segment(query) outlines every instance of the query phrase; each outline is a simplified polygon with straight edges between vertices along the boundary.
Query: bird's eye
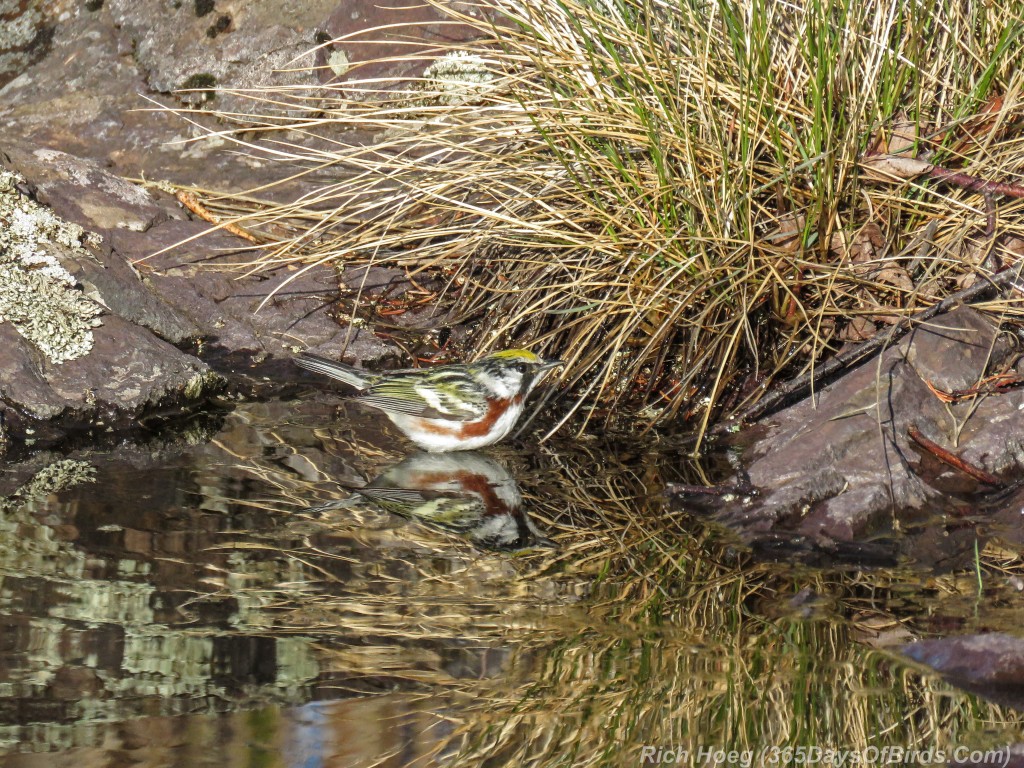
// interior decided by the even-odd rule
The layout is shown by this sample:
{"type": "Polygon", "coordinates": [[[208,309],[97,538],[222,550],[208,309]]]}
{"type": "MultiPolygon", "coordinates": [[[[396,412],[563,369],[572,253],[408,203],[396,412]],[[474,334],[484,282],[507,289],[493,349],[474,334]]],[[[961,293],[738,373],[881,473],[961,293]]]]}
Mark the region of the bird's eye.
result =
{"type": "Polygon", "coordinates": [[[526,374],[529,369],[528,363],[523,362],[514,363],[512,367],[521,374],[526,374]]]}

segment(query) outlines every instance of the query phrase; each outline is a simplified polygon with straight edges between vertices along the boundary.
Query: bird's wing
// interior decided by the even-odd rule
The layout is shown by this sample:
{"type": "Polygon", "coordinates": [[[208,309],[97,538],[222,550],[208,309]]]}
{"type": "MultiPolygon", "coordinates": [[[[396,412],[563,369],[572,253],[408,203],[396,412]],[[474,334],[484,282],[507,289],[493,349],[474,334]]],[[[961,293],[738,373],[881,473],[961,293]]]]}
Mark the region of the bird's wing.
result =
{"type": "Polygon", "coordinates": [[[441,387],[428,386],[421,382],[396,376],[389,376],[368,389],[361,395],[354,398],[358,402],[387,412],[433,419],[447,419],[461,421],[472,421],[483,417],[487,411],[487,402],[470,403],[441,387]]]}

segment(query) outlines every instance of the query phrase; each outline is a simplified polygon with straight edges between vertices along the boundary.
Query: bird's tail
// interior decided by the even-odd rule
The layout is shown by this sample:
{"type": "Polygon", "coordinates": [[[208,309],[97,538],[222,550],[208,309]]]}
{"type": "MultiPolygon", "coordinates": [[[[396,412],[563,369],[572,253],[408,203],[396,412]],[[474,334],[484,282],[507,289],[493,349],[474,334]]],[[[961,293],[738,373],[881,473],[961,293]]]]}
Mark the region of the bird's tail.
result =
{"type": "Polygon", "coordinates": [[[299,366],[308,370],[323,374],[348,384],[360,390],[367,388],[377,378],[349,365],[312,354],[304,352],[294,358],[294,362],[299,366]]]}

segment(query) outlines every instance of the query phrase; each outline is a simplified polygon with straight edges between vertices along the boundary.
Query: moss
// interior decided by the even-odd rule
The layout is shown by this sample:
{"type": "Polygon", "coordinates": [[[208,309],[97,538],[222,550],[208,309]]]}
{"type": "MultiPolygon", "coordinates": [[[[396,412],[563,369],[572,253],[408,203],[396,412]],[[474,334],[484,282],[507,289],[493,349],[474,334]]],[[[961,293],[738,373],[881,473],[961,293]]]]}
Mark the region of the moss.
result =
{"type": "Polygon", "coordinates": [[[219,34],[230,30],[232,22],[232,17],[227,14],[222,14],[217,19],[206,31],[206,36],[212,39],[216,37],[219,34]]]}
{"type": "Polygon", "coordinates": [[[104,4],[104,0],[86,0],[84,6],[86,11],[93,12],[100,10],[104,4]]]}
{"type": "Polygon", "coordinates": [[[194,0],[194,9],[196,17],[202,17],[210,13],[214,10],[215,6],[214,0],[194,0]]]}
{"type": "Polygon", "coordinates": [[[199,92],[192,94],[190,101],[195,104],[212,101],[216,95],[215,88],[217,81],[214,75],[207,73],[197,73],[188,77],[179,87],[183,90],[199,92]]]}
{"type": "Polygon", "coordinates": [[[198,73],[190,76],[181,85],[181,89],[211,89],[215,87],[217,82],[214,75],[207,73],[198,73]]]}
{"type": "Polygon", "coordinates": [[[82,244],[85,234],[81,227],[63,220],[25,196],[17,188],[25,180],[14,172],[0,171],[0,236],[0,321],[10,322],[23,337],[35,346],[53,363],[58,364],[86,355],[93,347],[92,328],[100,324],[97,316],[104,310],[102,306],[85,296],[70,273],[63,268],[55,255],[56,246],[86,254],[82,244]]]}

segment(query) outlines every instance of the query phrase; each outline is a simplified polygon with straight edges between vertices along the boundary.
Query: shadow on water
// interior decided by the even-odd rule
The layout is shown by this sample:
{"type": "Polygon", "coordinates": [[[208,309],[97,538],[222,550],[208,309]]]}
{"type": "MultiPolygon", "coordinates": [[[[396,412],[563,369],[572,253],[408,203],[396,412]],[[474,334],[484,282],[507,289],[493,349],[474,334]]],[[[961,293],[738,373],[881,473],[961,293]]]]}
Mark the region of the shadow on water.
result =
{"type": "Polygon", "coordinates": [[[1020,547],[994,537],[983,541],[973,567],[940,573],[907,563],[883,570],[812,567],[785,554],[785,563],[760,559],[728,533],[663,504],[665,482],[703,483],[713,468],[686,462],[658,440],[625,446],[590,438],[543,445],[514,444],[477,454],[405,457],[373,416],[318,394],[304,401],[242,405],[206,434],[65,455],[41,454],[6,468],[0,480],[0,741],[5,765],[198,765],[325,766],[654,764],[670,748],[689,750],[683,765],[715,764],[699,750],[816,747],[827,749],[990,747],[1017,739],[1019,714],[955,690],[884,649],[914,637],[1016,627],[1024,603],[1020,547]]]}

